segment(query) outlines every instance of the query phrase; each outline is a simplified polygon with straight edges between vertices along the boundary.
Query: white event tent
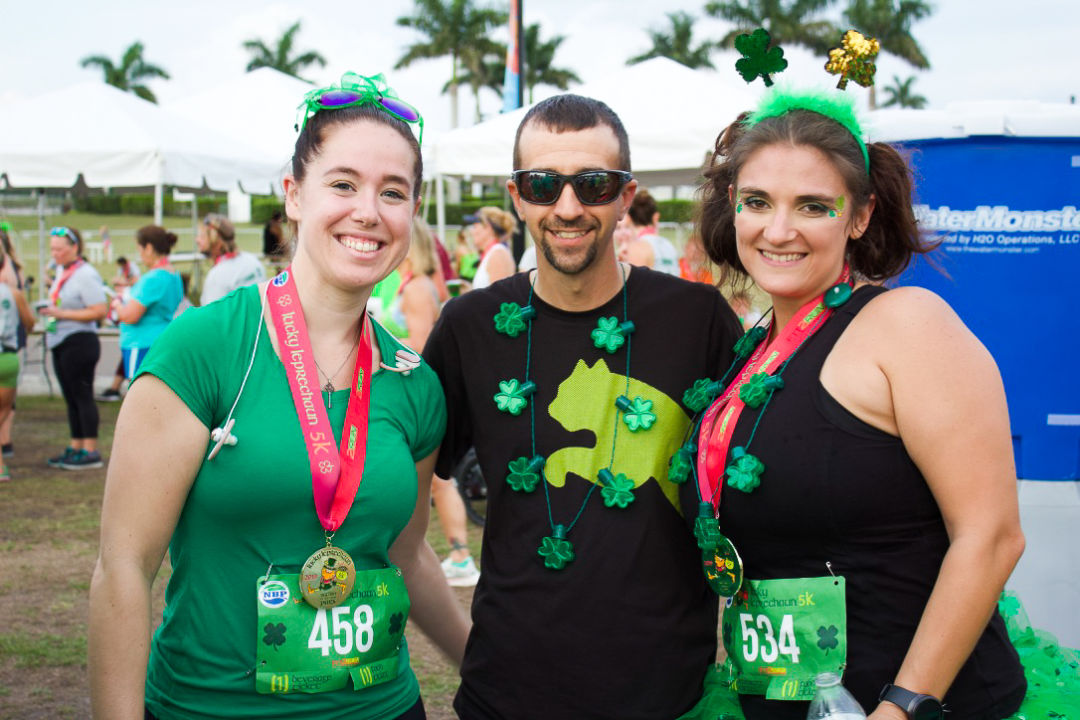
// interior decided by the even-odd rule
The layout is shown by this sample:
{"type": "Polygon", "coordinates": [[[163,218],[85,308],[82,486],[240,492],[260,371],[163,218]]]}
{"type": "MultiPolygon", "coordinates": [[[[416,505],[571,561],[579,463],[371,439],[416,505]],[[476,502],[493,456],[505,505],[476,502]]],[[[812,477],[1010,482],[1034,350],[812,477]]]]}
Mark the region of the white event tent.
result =
{"type": "MultiPolygon", "coordinates": [[[[155,191],[155,222],[161,224],[164,186],[229,190],[239,184],[246,192],[270,192],[280,169],[243,142],[187,120],[146,101],[103,83],[85,83],[53,91],[7,106],[0,115],[0,177],[8,187],[39,189],[73,187],[81,176],[86,186],[109,188],[153,187],[155,191]]],[[[44,226],[42,218],[39,252],[44,253],[44,226]]]]}
{"type": "Polygon", "coordinates": [[[161,187],[166,185],[195,188],[227,189],[238,182],[246,189],[263,191],[271,185],[277,170],[271,162],[261,159],[257,150],[234,138],[190,122],[151,103],[102,83],[86,83],[50,92],[7,107],[0,117],[0,173],[11,187],[72,187],[81,175],[88,187],[161,187]]]}
{"type": "Polygon", "coordinates": [[[271,68],[260,68],[227,80],[214,87],[165,104],[163,108],[195,123],[204,124],[210,117],[215,129],[254,148],[280,172],[284,170],[291,158],[297,134],[294,127],[297,109],[302,97],[315,86],[271,68]]]}
{"type": "MultiPolygon", "coordinates": [[[[694,70],[666,58],[656,58],[633,66],[626,67],[597,83],[586,84],[569,92],[602,100],[620,116],[629,136],[633,174],[643,186],[694,184],[720,131],[744,111],[752,108],[761,90],[748,86],[735,73],[694,70]]],[[[487,180],[508,177],[511,170],[513,143],[518,125],[527,111],[527,106],[470,127],[454,130],[435,138],[425,160],[436,180],[440,237],[445,236],[443,187],[442,178],[453,176],[487,180]]]]}

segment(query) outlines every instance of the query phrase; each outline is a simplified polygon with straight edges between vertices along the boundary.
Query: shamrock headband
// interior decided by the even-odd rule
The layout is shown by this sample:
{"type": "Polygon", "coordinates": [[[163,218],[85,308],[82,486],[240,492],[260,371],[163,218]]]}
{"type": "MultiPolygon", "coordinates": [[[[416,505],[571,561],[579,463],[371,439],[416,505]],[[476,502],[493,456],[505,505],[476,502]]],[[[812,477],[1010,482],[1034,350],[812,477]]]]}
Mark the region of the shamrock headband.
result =
{"type": "Polygon", "coordinates": [[[423,127],[423,118],[415,107],[399,98],[393,89],[389,87],[382,73],[370,77],[347,71],[342,77],[339,84],[313,90],[307,93],[298,107],[298,115],[295,127],[298,132],[302,131],[308,119],[319,112],[369,104],[402,122],[419,125],[419,135],[418,144],[422,143],[423,127]]]}
{"type": "MultiPolygon", "coordinates": [[[[856,140],[862,153],[867,174],[870,168],[868,152],[852,99],[839,94],[812,90],[781,90],[773,88],[766,92],[757,109],[743,123],[748,128],[769,117],[777,117],[794,110],[807,110],[830,118],[848,130],[856,140]]],[[[872,86],[876,67],[873,61],[880,49],[880,43],[875,39],[866,37],[854,30],[848,30],[843,36],[841,45],[830,50],[825,69],[830,73],[841,76],[836,88],[844,90],[849,79],[865,87],[872,86]]],[[[780,47],[769,47],[771,39],[767,30],[759,28],[751,33],[739,35],[735,40],[735,46],[742,56],[736,63],[736,69],[748,84],[760,76],[768,88],[773,85],[771,75],[783,71],[788,64],[780,47]]]]}
{"type": "Polygon", "coordinates": [[[795,110],[803,110],[817,113],[833,120],[849,131],[857,142],[862,154],[866,171],[869,175],[869,155],[854,105],[854,99],[846,94],[812,89],[799,90],[774,87],[768,90],[762,98],[757,109],[744,120],[744,127],[751,128],[767,118],[778,117],[795,110]]]}

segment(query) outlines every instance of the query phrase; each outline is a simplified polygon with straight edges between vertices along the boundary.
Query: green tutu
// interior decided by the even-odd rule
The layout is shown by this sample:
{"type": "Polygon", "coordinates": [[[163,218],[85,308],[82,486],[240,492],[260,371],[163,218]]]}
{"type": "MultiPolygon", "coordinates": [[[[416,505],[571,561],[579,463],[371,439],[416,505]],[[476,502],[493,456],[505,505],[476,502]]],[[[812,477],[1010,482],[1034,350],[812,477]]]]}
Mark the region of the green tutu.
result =
{"type": "Polygon", "coordinates": [[[1077,650],[1061,647],[1050,633],[1032,628],[1020,601],[1014,593],[1006,591],[1000,598],[998,608],[1004,619],[1010,640],[1018,652],[1029,685],[1021,708],[1006,720],[1080,720],[1080,655],[1077,650]]]}
{"type": "MultiPolygon", "coordinates": [[[[1080,720],[1080,654],[1077,650],[1061,647],[1052,634],[1032,628],[1021,603],[1015,593],[1005,591],[999,600],[998,608],[1004,619],[1010,640],[1018,652],[1028,684],[1026,695],[1019,710],[1004,720],[1080,720]]],[[[703,697],[691,711],[681,716],[678,720],[744,720],[737,693],[731,688],[732,672],[726,663],[713,665],[705,677],[703,697]]]]}

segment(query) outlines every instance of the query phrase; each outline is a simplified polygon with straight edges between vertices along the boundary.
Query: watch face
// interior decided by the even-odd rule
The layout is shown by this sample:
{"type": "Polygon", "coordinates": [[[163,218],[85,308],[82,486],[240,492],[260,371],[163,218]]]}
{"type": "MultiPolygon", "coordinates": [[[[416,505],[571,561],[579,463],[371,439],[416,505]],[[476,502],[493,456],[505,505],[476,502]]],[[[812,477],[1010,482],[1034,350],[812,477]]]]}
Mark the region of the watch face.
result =
{"type": "Polygon", "coordinates": [[[925,696],[916,703],[909,716],[913,720],[943,720],[944,716],[941,703],[934,698],[925,696]]]}

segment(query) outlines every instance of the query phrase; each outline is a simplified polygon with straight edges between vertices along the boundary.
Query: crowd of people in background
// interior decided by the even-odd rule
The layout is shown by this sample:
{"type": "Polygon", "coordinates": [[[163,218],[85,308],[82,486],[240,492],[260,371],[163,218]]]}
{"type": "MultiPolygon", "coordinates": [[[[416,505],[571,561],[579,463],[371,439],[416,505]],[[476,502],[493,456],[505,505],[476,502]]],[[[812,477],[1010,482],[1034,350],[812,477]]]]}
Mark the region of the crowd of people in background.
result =
{"type": "MultiPolygon", "coordinates": [[[[67,410],[71,438],[65,449],[47,461],[50,466],[71,470],[100,467],[104,462],[97,444],[98,412],[93,401],[116,403],[155,339],[172,319],[194,304],[187,296],[188,277],[168,263],[177,235],[153,224],[135,231],[138,260],[117,256],[115,273],[106,287],[97,269],[83,257],[82,237],[78,229],[61,225],[50,232],[50,262],[46,272],[49,302],[30,314],[12,313],[13,342],[0,356],[25,348],[28,330],[40,323],[67,410]],[[110,384],[95,395],[93,385],[101,347],[97,331],[101,327],[118,327],[121,353],[110,384]]],[[[535,248],[530,242],[516,264],[510,247],[519,222],[510,210],[486,205],[465,218],[451,250],[436,236],[422,218],[415,218],[410,251],[399,267],[375,289],[369,306],[375,317],[408,347],[420,353],[443,305],[452,297],[535,267],[535,248]]],[[[201,220],[196,241],[199,250],[211,263],[202,280],[198,305],[210,303],[243,286],[259,282],[287,265],[290,256],[289,231],[282,211],[275,211],[263,227],[261,255],[239,249],[234,225],[226,216],[211,212],[201,220]]],[[[660,217],[656,200],[642,188],[615,233],[618,258],[697,282],[714,283],[713,270],[698,237],[690,235],[681,253],[659,230],[660,217]]],[[[438,479],[432,492],[452,550],[443,567],[454,583],[473,585],[479,573],[464,541],[465,514],[453,479],[438,479]]],[[[0,227],[3,256],[0,281],[20,303],[27,304],[22,267],[12,245],[10,226],[0,227]]],[[[10,406],[0,395],[0,442],[5,459],[13,456],[14,387],[12,383],[10,406]]],[[[732,307],[749,326],[760,317],[747,293],[731,298],[732,307]]],[[[112,246],[111,232],[103,225],[97,234],[112,246]]],[[[6,467],[0,473],[0,481],[8,478],[6,467]]]]}

